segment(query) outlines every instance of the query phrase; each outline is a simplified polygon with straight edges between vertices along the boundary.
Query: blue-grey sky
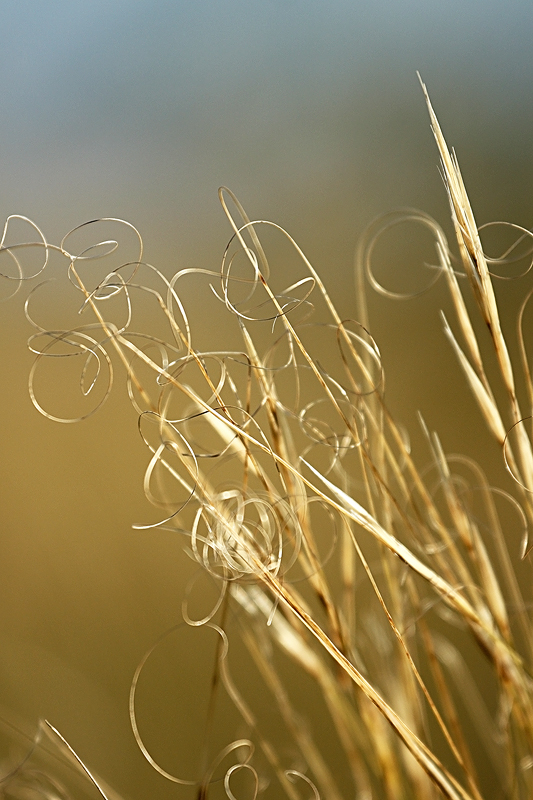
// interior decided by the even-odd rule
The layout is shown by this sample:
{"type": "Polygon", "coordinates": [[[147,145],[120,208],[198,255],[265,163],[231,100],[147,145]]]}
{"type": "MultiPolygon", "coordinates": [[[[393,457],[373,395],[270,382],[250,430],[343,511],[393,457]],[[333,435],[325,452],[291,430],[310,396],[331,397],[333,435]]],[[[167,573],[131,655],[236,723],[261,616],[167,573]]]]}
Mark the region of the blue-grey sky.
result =
{"type": "Polygon", "coordinates": [[[421,70],[444,127],[464,158],[498,158],[508,163],[531,154],[525,134],[531,120],[530,92],[533,63],[530,57],[533,10],[528,2],[391,2],[306,2],[302,0],[157,2],[7,2],[2,4],[2,101],[0,169],[3,213],[18,210],[59,226],[104,213],[126,216],[143,228],[143,234],[170,245],[179,229],[182,249],[188,256],[216,222],[216,190],[222,182],[235,190],[255,214],[276,214],[278,223],[298,223],[298,232],[316,231],[316,218],[325,213],[333,240],[359,230],[374,214],[398,203],[421,203],[428,183],[439,189],[432,164],[437,161],[415,72],[421,70]]]}

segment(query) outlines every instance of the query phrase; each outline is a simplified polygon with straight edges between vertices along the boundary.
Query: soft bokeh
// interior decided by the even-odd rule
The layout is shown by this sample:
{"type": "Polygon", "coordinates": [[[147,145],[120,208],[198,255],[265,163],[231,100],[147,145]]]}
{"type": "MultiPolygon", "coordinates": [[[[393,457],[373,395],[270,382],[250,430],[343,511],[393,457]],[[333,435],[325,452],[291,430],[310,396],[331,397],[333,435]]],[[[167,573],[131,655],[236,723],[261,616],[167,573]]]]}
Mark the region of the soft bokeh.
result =
{"type": "MultiPolygon", "coordinates": [[[[531,226],[532,145],[533,9],[530,2],[471,0],[375,0],[370,4],[349,0],[256,0],[39,2],[5,0],[0,10],[2,33],[0,143],[1,213],[27,215],[56,243],[71,227],[95,217],[112,216],[132,221],[144,236],[146,259],[169,275],[186,266],[217,269],[231,231],[217,201],[217,187],[227,184],[238,196],[252,218],[273,219],[293,235],[327,283],[343,317],[354,316],[353,252],[360,234],[375,216],[400,206],[417,206],[434,215],[450,231],[447,204],[416,69],[427,84],[449,144],[455,146],[479,223],[500,218],[531,226]]],[[[111,399],[98,415],[78,425],[59,426],[39,416],[28,399],[27,376],[32,360],[24,342],[31,331],[23,318],[24,291],[2,306],[2,403],[0,695],[1,714],[30,733],[39,716],[49,718],[90,765],[120,792],[132,799],[181,796],[154,774],[136,749],[127,719],[128,688],[137,663],[158,636],[177,620],[186,577],[195,570],[181,554],[182,543],[169,533],[132,531],[131,524],[155,517],[142,496],[142,478],[147,459],[120,376],[111,399]]],[[[434,302],[406,304],[372,303],[372,329],[384,354],[393,406],[413,426],[416,408],[422,408],[432,426],[438,426],[442,408],[457,401],[450,384],[454,362],[443,341],[434,302]]],[[[473,407],[465,400],[464,411],[447,415],[446,449],[468,448],[477,434],[468,417],[473,407]]],[[[202,298],[191,290],[192,315],[202,344],[219,335],[201,310],[202,298]]],[[[203,677],[190,668],[189,705],[181,706],[184,733],[194,726],[194,698],[203,677]]],[[[400,263],[388,258],[383,275],[400,287],[399,267],[410,281],[408,251],[400,263]]],[[[173,748],[166,734],[157,741],[157,718],[153,723],[154,746],[173,748]]]]}

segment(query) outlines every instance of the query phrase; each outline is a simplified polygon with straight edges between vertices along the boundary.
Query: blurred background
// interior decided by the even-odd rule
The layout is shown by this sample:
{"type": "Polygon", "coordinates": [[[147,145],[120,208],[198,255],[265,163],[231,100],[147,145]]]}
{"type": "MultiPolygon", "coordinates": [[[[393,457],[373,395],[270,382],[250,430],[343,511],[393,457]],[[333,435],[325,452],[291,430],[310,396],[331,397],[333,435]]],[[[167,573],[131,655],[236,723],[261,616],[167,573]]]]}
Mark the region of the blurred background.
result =
{"type": "MultiPolygon", "coordinates": [[[[186,267],[217,269],[231,231],[216,197],[219,185],[229,185],[252,217],[275,221],[291,233],[324,279],[343,317],[355,316],[353,253],[360,235],[375,216],[401,206],[416,206],[433,215],[451,235],[446,197],[437,168],[438,159],[416,70],[423,75],[449,145],[455,146],[478,223],[501,219],[532,226],[533,126],[533,8],[528,0],[402,0],[261,0],[38,2],[5,0],[1,5],[0,209],[3,219],[13,212],[31,217],[54,244],[75,225],[99,216],[121,217],[133,223],[143,235],[146,259],[169,276],[186,267]]],[[[47,717],[94,770],[126,798],[181,797],[180,791],[154,774],[135,747],[127,716],[128,687],[139,660],[161,633],[178,621],[185,582],[194,569],[181,554],[182,543],[169,533],[131,530],[132,524],[155,518],[143,496],[142,479],[148,458],[120,374],[111,398],[98,414],[77,425],[59,425],[40,416],[29,401],[26,379],[33,360],[25,344],[32,331],[22,314],[26,288],[1,306],[1,461],[0,715],[31,735],[39,718],[47,717]]],[[[431,427],[439,427],[447,451],[472,450],[482,431],[470,418],[473,402],[452,383],[456,367],[443,339],[436,311],[445,300],[437,294],[398,305],[377,297],[371,304],[371,329],[383,353],[390,405],[417,437],[415,411],[422,408],[431,427]]],[[[398,255],[383,256],[380,276],[392,289],[418,285],[413,265],[423,258],[417,238],[403,237],[398,255]]],[[[199,347],[224,333],[202,313],[203,282],[187,298],[199,347]]],[[[189,645],[174,654],[174,668],[192,682],[180,709],[186,739],[194,717],[193,697],[204,676],[179,664],[189,645]]],[[[60,282],[43,308],[50,328],[63,308],[60,282]]],[[[183,766],[178,744],[158,741],[147,709],[144,719],[154,744],[174,751],[176,770],[183,766]]],[[[502,301],[512,320],[522,288],[506,285],[502,301]]],[[[499,479],[498,453],[490,450],[490,478],[499,479]]],[[[0,755],[10,761],[7,743],[0,755]]],[[[56,261],[50,274],[61,274],[56,261]]]]}

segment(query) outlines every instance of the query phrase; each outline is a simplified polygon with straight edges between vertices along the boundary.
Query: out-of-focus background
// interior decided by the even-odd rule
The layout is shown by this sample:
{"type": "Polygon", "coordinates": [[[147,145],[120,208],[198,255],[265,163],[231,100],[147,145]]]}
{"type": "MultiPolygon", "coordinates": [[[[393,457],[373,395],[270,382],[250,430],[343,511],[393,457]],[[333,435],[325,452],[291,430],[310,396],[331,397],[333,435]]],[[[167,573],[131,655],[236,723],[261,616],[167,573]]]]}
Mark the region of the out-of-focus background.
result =
{"type": "MultiPolygon", "coordinates": [[[[219,185],[230,186],[253,218],[272,219],[291,233],[323,277],[343,317],[355,317],[353,253],[360,235],[374,217],[402,205],[420,207],[437,218],[451,234],[446,197],[437,168],[438,159],[416,70],[426,82],[449,144],[455,146],[479,223],[500,218],[532,226],[533,8],[528,0],[404,0],[327,0],[257,0],[38,2],[4,0],[0,9],[2,35],[0,141],[1,217],[17,212],[34,220],[52,243],[81,222],[105,215],[129,220],[142,232],[146,259],[168,275],[187,267],[217,269],[231,231],[216,197],[219,185]]],[[[24,343],[32,331],[23,316],[24,289],[1,309],[1,378],[0,715],[30,734],[39,717],[47,717],[95,770],[127,798],[180,797],[180,791],[154,774],[135,747],[127,716],[128,688],[137,663],[158,636],[178,620],[186,576],[194,571],[180,555],[182,543],[169,533],[131,530],[132,523],[155,519],[143,496],[142,477],[148,458],[120,375],[111,399],[97,415],[77,425],[58,425],[40,416],[28,400],[27,376],[33,360],[24,343]]],[[[408,426],[416,426],[415,410],[422,408],[431,427],[440,425],[446,450],[473,449],[480,430],[469,418],[474,405],[452,388],[455,364],[445,345],[436,313],[441,300],[429,298],[394,305],[382,299],[372,303],[371,327],[383,353],[391,405],[408,426]]],[[[157,733],[157,697],[142,717],[151,742],[177,770],[195,714],[194,699],[181,703],[181,739],[157,733]]],[[[422,251],[406,238],[399,260],[383,258],[381,277],[394,289],[417,284],[410,264],[422,251]]],[[[201,311],[201,296],[191,289],[188,299],[201,346],[224,335],[201,311]]],[[[41,310],[50,328],[62,312],[61,283],[41,310]]],[[[201,681],[210,679],[210,661],[205,660],[205,672],[183,669],[192,685],[183,697],[193,698],[201,681]]],[[[522,291],[508,286],[510,307],[522,291]]],[[[173,655],[177,676],[184,643],[173,655]]]]}

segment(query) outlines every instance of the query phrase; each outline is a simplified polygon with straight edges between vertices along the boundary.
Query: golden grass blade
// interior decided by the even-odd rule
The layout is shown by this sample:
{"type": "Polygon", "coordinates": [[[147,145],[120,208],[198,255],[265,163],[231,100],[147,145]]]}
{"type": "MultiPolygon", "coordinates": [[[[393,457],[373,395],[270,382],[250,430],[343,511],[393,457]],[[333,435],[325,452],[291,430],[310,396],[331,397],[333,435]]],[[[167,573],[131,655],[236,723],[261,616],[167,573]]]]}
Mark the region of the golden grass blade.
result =
{"type": "Polygon", "coordinates": [[[502,447],[505,440],[506,432],[493,396],[489,389],[487,389],[474,370],[458,344],[454,335],[444,314],[441,311],[445,335],[451,344],[473,394],[478,404],[486,423],[497,441],[502,447]]]}

